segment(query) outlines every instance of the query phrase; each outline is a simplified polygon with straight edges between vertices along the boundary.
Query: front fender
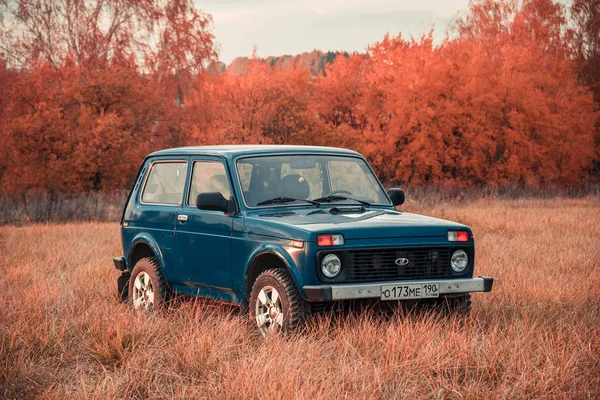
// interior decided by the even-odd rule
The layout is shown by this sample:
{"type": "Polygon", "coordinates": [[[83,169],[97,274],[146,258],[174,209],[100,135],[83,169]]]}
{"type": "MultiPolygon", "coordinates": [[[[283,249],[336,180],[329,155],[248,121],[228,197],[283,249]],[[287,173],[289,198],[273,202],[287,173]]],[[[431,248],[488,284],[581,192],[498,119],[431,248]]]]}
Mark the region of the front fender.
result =
{"type": "Polygon", "coordinates": [[[302,297],[306,298],[303,288],[303,280],[304,250],[287,245],[282,245],[271,243],[266,243],[256,248],[249,258],[244,270],[244,276],[247,277],[249,269],[256,258],[264,254],[272,254],[278,257],[286,267],[295,284],[296,287],[302,297]]]}

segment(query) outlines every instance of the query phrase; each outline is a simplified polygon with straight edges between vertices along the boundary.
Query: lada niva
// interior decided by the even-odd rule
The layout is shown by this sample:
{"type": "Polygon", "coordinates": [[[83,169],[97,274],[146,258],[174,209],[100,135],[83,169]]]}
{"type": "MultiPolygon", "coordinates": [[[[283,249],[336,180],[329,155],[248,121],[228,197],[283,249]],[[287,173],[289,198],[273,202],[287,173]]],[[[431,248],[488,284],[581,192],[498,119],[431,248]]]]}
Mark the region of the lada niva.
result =
{"type": "Polygon", "coordinates": [[[323,305],[365,301],[379,302],[428,301],[445,305],[451,311],[468,314],[471,305],[470,292],[491,292],[493,278],[473,277],[475,252],[472,231],[466,225],[400,211],[395,208],[404,203],[405,195],[402,189],[385,190],[364,157],[353,151],[327,147],[250,145],[176,148],[152,153],[143,161],[128,198],[121,220],[123,256],[114,258],[114,264],[122,273],[118,280],[119,291],[137,309],[151,309],[163,305],[173,293],[205,297],[237,304],[247,310],[258,331],[264,335],[291,330],[302,324],[313,310],[323,305]]]}

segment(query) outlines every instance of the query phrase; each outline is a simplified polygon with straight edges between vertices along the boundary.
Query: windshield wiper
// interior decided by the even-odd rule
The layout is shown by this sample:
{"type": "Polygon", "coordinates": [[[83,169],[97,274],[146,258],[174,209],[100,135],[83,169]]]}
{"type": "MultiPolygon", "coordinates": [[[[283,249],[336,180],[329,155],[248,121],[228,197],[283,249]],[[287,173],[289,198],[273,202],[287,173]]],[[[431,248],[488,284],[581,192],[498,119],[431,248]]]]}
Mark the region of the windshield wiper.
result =
{"type": "Polygon", "coordinates": [[[331,195],[327,196],[311,200],[319,204],[339,201],[346,200],[350,200],[358,202],[363,205],[367,207],[371,206],[371,203],[365,201],[350,197],[339,195],[331,195]]]}
{"type": "Polygon", "coordinates": [[[297,199],[289,197],[276,197],[274,198],[262,201],[256,204],[258,206],[263,205],[280,204],[293,202],[298,201],[307,202],[311,204],[316,205],[317,207],[321,204],[320,203],[316,201],[305,199],[297,199]]]}

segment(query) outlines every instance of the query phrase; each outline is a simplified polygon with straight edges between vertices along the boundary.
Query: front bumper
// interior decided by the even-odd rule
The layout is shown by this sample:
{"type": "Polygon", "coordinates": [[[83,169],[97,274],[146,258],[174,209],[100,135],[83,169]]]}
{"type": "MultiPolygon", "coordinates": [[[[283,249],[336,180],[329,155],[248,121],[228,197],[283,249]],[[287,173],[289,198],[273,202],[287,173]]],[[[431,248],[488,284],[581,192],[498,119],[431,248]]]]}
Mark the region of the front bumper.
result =
{"type": "Polygon", "coordinates": [[[381,298],[381,289],[382,285],[396,285],[416,284],[439,283],[440,291],[440,295],[451,295],[468,293],[473,292],[491,292],[494,278],[481,276],[476,278],[439,280],[414,280],[390,281],[375,283],[369,283],[330,285],[316,285],[304,286],[303,288],[308,300],[314,302],[343,300],[358,299],[381,298]]]}

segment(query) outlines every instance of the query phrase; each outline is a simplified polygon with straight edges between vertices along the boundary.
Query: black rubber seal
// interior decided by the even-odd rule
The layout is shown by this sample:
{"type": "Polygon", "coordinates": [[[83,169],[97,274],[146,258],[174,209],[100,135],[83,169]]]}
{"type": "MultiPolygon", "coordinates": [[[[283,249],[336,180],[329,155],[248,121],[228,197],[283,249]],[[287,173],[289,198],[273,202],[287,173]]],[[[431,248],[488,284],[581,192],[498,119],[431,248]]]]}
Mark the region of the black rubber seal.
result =
{"type": "Polygon", "coordinates": [[[492,277],[488,277],[483,276],[479,277],[482,278],[484,281],[484,292],[491,292],[493,284],[493,280],[494,281],[492,277]]]}

